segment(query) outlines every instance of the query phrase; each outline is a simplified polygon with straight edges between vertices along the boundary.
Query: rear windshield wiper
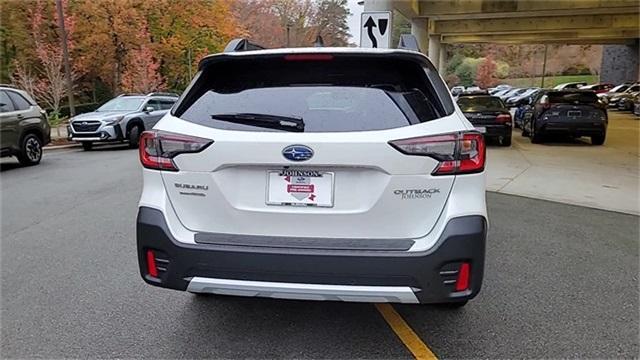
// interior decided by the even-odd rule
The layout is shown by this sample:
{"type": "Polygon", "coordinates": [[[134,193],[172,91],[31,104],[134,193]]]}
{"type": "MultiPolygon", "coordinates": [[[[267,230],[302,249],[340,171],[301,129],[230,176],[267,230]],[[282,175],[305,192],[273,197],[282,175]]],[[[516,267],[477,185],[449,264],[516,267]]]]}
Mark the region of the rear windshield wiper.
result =
{"type": "Polygon", "coordinates": [[[305,125],[303,119],[298,117],[293,117],[254,113],[226,113],[224,114],[215,114],[211,115],[212,119],[217,120],[253,126],[267,128],[276,129],[294,132],[304,132],[305,125]]]}

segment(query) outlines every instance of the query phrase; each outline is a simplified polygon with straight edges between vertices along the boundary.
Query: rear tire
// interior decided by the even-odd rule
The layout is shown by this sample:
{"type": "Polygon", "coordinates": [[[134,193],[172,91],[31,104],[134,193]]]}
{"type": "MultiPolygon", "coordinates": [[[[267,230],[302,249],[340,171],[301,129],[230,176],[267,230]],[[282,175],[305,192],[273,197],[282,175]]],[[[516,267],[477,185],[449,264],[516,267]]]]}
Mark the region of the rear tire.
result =
{"type": "Polygon", "coordinates": [[[511,146],[512,138],[511,136],[506,136],[508,137],[503,137],[501,141],[500,140],[500,145],[506,147],[507,147],[511,146]]]}
{"type": "Polygon", "coordinates": [[[531,142],[535,144],[538,144],[542,142],[542,135],[535,131],[535,124],[532,124],[531,127],[531,135],[530,133],[531,142]]]}
{"type": "Polygon", "coordinates": [[[591,136],[591,141],[592,145],[603,145],[605,141],[605,134],[600,134],[602,135],[597,135],[591,136]]]}
{"type": "Polygon", "coordinates": [[[134,148],[138,148],[139,144],[139,139],[142,132],[140,125],[134,125],[130,130],[128,135],[129,147],[133,149],[134,148]]]}
{"type": "Polygon", "coordinates": [[[93,143],[91,142],[86,142],[86,141],[81,143],[84,151],[90,151],[92,149],[93,145],[93,143]]]}
{"type": "Polygon", "coordinates": [[[41,160],[42,156],[42,142],[39,137],[34,134],[27,134],[23,139],[20,148],[20,152],[16,155],[20,163],[25,166],[30,166],[38,164],[41,160]]]}

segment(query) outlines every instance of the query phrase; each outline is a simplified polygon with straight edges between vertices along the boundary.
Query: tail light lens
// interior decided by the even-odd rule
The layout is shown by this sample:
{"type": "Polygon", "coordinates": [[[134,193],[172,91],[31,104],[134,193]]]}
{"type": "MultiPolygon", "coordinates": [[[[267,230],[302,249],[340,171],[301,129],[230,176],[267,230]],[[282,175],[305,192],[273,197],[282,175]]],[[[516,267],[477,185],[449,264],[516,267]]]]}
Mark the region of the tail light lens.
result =
{"type": "Polygon", "coordinates": [[[429,156],[439,161],[438,165],[432,173],[432,175],[442,175],[465,174],[482,172],[484,170],[486,155],[485,142],[482,134],[475,132],[458,133],[420,137],[391,141],[390,145],[406,155],[429,156]]]}
{"type": "Polygon", "coordinates": [[[144,131],[141,136],[139,146],[140,161],[145,168],[160,170],[175,171],[179,170],[173,161],[174,157],[180,154],[187,153],[196,153],[201,151],[214,142],[208,139],[159,131],[144,131]]]}
{"type": "Polygon", "coordinates": [[[511,121],[512,119],[510,114],[501,114],[496,117],[496,122],[503,124],[511,123],[511,121]]]}

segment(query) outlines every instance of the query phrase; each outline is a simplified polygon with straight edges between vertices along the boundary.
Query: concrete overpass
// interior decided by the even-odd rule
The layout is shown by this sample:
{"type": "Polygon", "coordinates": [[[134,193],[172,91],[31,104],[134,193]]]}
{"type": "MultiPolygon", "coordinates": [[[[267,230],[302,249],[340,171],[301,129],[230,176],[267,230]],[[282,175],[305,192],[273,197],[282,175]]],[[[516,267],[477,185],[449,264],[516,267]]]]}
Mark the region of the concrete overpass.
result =
{"type": "Polygon", "coordinates": [[[638,0],[385,0],[364,0],[365,11],[379,10],[384,11],[396,10],[410,20],[412,25],[412,33],[417,39],[422,51],[426,53],[442,72],[445,62],[447,44],[470,43],[522,44],[540,44],[551,43],[574,44],[611,44],[626,45],[621,48],[634,78],[638,79],[638,38],[640,38],[640,9],[638,0]]]}

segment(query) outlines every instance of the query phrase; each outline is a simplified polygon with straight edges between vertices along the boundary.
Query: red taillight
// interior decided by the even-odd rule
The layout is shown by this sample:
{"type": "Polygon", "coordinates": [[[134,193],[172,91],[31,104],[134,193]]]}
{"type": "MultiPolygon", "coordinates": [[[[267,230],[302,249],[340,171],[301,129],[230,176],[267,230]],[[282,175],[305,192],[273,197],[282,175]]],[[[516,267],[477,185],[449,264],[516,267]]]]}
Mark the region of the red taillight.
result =
{"type": "Polygon", "coordinates": [[[146,252],[146,256],[147,272],[150,276],[154,277],[158,277],[158,273],[155,261],[155,256],[152,250],[147,250],[146,252]]]}
{"type": "Polygon", "coordinates": [[[288,61],[329,61],[334,59],[333,55],[329,54],[290,54],[284,56],[284,59],[288,61]]]}
{"type": "Polygon", "coordinates": [[[172,159],[179,154],[188,153],[195,153],[204,149],[213,142],[212,140],[196,137],[177,134],[160,131],[144,131],[140,137],[139,150],[140,161],[145,168],[160,170],[175,171],[179,171],[172,159]]]}
{"type": "Polygon", "coordinates": [[[496,122],[504,124],[509,123],[511,123],[511,119],[512,119],[510,114],[501,114],[496,117],[496,122]]]}
{"type": "Polygon", "coordinates": [[[432,173],[432,175],[441,175],[462,174],[482,172],[484,169],[486,154],[484,137],[480,133],[472,132],[459,133],[420,137],[393,141],[389,144],[401,152],[409,155],[428,156],[438,160],[440,163],[432,173]]]}
{"type": "Polygon", "coordinates": [[[468,289],[469,287],[470,273],[470,264],[468,263],[462,263],[460,266],[457,279],[455,285],[455,291],[463,291],[468,289]]]}

